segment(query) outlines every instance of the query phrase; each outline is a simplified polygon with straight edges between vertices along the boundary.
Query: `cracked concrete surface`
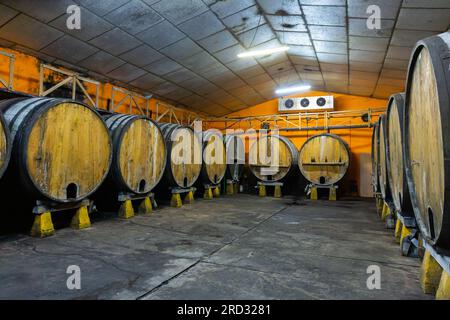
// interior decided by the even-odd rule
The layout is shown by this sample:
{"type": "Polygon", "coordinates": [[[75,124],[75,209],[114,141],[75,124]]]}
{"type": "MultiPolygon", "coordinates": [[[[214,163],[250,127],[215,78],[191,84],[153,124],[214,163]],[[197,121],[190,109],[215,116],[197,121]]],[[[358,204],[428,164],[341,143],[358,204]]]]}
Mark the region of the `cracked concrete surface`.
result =
{"type": "Polygon", "coordinates": [[[43,239],[35,239],[24,235],[0,237],[0,299],[429,299],[433,297],[422,294],[419,284],[419,260],[400,256],[398,245],[393,242],[392,231],[385,230],[376,214],[374,201],[300,201],[289,198],[280,199],[262,198],[250,195],[239,195],[206,201],[198,200],[192,205],[176,209],[168,207],[156,210],[151,217],[138,216],[128,221],[103,217],[96,219],[92,228],[84,230],[59,229],[54,237],[43,239]],[[381,268],[381,290],[367,290],[367,266],[376,264],[381,268]],[[81,269],[81,290],[68,290],[66,286],[68,265],[78,265],[81,269]]]}

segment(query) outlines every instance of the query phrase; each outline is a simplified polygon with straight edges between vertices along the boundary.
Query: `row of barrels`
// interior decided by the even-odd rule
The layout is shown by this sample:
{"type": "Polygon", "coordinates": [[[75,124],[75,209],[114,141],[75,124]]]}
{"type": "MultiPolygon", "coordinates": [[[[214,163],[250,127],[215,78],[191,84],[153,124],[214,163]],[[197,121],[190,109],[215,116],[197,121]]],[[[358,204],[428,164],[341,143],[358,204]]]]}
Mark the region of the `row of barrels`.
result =
{"type": "Polygon", "coordinates": [[[450,58],[450,32],[420,40],[416,45],[409,62],[405,93],[393,94],[389,100],[387,114],[381,116],[374,129],[372,143],[373,182],[374,191],[380,193],[385,202],[402,215],[414,217],[424,238],[433,245],[446,249],[450,249],[450,128],[450,58]]]}

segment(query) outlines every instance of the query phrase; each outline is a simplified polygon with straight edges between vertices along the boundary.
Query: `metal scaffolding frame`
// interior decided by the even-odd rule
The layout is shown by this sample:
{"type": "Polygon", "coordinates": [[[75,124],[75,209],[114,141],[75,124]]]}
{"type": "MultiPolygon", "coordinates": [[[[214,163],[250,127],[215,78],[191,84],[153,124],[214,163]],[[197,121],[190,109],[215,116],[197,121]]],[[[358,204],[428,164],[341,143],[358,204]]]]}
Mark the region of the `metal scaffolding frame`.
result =
{"type": "Polygon", "coordinates": [[[10,90],[13,90],[14,78],[14,67],[15,55],[13,54],[2,51],[0,51],[0,55],[7,57],[9,60],[9,74],[8,79],[4,79],[0,78],[0,84],[4,86],[6,88],[10,90]]]}
{"type": "Polygon", "coordinates": [[[157,123],[164,117],[169,117],[169,123],[172,123],[172,120],[175,120],[176,123],[182,125],[184,124],[182,119],[178,119],[176,115],[175,111],[179,111],[187,114],[187,120],[185,124],[189,126],[193,125],[195,121],[203,121],[204,119],[203,117],[196,113],[188,110],[175,107],[171,105],[160,102],[157,102],[156,107],[156,114],[155,119],[157,123]],[[160,110],[161,106],[165,110],[163,111],[160,110]]]}
{"type": "Polygon", "coordinates": [[[92,105],[93,108],[98,108],[99,98],[100,82],[90,79],[83,77],[77,73],[70,71],[64,70],[45,64],[41,63],[40,66],[39,91],[39,96],[46,96],[54,91],[60,87],[68,83],[72,83],[72,99],[75,100],[77,87],[80,89],[92,105]],[[44,73],[46,69],[66,76],[66,78],[50,88],[44,91],[44,73]],[[87,91],[83,84],[83,82],[92,84],[96,86],[96,96],[94,101],[91,96],[87,91]]]}
{"type": "Polygon", "coordinates": [[[128,111],[132,115],[133,105],[134,104],[141,114],[145,116],[150,117],[150,100],[153,95],[149,95],[145,96],[114,86],[113,85],[111,93],[111,110],[109,111],[115,112],[120,106],[124,105],[127,100],[128,102],[128,111]],[[116,105],[115,100],[116,92],[120,92],[125,95],[116,105]],[[137,101],[137,98],[141,99],[145,101],[145,107],[141,107],[137,101]]]}

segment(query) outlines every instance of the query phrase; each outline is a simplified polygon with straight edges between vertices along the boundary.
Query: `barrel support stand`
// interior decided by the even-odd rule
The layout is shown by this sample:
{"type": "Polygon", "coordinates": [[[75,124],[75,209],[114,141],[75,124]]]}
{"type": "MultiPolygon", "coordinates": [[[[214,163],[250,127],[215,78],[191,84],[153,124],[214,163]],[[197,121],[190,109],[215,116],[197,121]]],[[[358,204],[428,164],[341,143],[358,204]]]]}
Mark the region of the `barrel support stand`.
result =
{"type": "Polygon", "coordinates": [[[214,197],[220,197],[220,188],[218,184],[204,184],[204,192],[203,199],[208,200],[214,199],[212,198],[214,197]]]}
{"type": "Polygon", "coordinates": [[[337,199],[337,192],[338,186],[336,185],[331,185],[325,186],[312,184],[308,184],[305,190],[308,197],[309,194],[310,199],[313,200],[318,200],[318,189],[329,189],[329,198],[327,198],[331,201],[336,201],[337,199]]]}
{"type": "Polygon", "coordinates": [[[381,218],[383,207],[384,201],[383,201],[381,193],[378,192],[374,194],[376,203],[377,212],[381,218]]]}
{"type": "Polygon", "coordinates": [[[150,193],[138,195],[130,193],[119,193],[118,197],[118,201],[122,203],[119,209],[119,218],[126,219],[131,218],[135,216],[135,211],[133,205],[133,201],[140,201],[138,208],[138,214],[147,215],[147,216],[151,215],[154,207],[156,208],[156,203],[154,199],[154,194],[150,192],[150,193]]]}
{"type": "Polygon", "coordinates": [[[32,209],[35,216],[34,222],[30,234],[34,237],[44,238],[53,235],[55,232],[52,220],[51,213],[56,212],[77,209],[71,221],[71,227],[75,229],[82,229],[89,228],[91,225],[88,208],[91,203],[87,198],[81,201],[73,203],[58,203],[50,201],[37,201],[36,206],[32,209]]]}
{"type": "Polygon", "coordinates": [[[387,229],[395,229],[396,225],[395,219],[396,217],[395,213],[395,209],[392,204],[390,204],[385,201],[383,203],[383,207],[381,215],[381,220],[384,221],[387,229]]]}
{"type": "Polygon", "coordinates": [[[417,258],[419,253],[419,247],[418,230],[415,218],[408,216],[403,216],[400,212],[396,211],[396,219],[394,237],[395,241],[400,244],[401,254],[404,256],[413,257],[417,258]]]}
{"type": "Polygon", "coordinates": [[[189,187],[191,188],[172,188],[171,191],[171,199],[170,203],[171,207],[173,207],[177,208],[182,207],[183,203],[181,198],[181,194],[187,193],[184,199],[184,204],[192,204],[194,201],[194,194],[197,188],[193,187],[189,187]]]}
{"type": "Polygon", "coordinates": [[[437,300],[450,300],[450,257],[439,253],[437,251],[432,245],[425,241],[424,240],[425,254],[422,263],[421,268],[420,281],[422,289],[424,293],[435,294],[437,300]]]}
{"type": "Polygon", "coordinates": [[[263,197],[267,196],[267,188],[265,187],[274,187],[274,192],[273,197],[276,198],[280,198],[282,197],[282,193],[281,188],[284,184],[281,182],[268,182],[258,181],[257,184],[256,188],[258,189],[258,196],[263,197]]]}
{"type": "Polygon", "coordinates": [[[226,194],[229,195],[237,194],[238,192],[238,181],[233,180],[231,179],[227,179],[226,182],[226,194]]]}

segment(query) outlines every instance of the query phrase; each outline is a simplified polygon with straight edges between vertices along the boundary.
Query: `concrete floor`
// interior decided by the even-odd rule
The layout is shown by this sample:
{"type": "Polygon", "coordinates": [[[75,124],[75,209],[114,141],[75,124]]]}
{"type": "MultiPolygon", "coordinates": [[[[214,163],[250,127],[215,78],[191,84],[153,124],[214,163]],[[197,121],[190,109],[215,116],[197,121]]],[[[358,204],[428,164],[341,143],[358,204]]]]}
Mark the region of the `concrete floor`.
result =
{"type": "Polygon", "coordinates": [[[0,238],[0,299],[266,299],[430,299],[434,297],[422,294],[419,284],[419,260],[400,256],[398,246],[392,241],[392,231],[386,231],[376,214],[374,201],[296,201],[291,198],[276,199],[245,195],[240,195],[207,201],[197,200],[194,205],[176,209],[166,207],[155,211],[152,217],[139,216],[127,221],[109,217],[94,222],[92,228],[78,231],[67,228],[58,230],[55,236],[43,240],[22,236],[0,238]],[[366,285],[368,265],[378,265],[381,269],[381,290],[368,290],[366,285]],[[81,290],[68,290],[66,286],[68,265],[78,265],[81,270],[81,290]]]}

